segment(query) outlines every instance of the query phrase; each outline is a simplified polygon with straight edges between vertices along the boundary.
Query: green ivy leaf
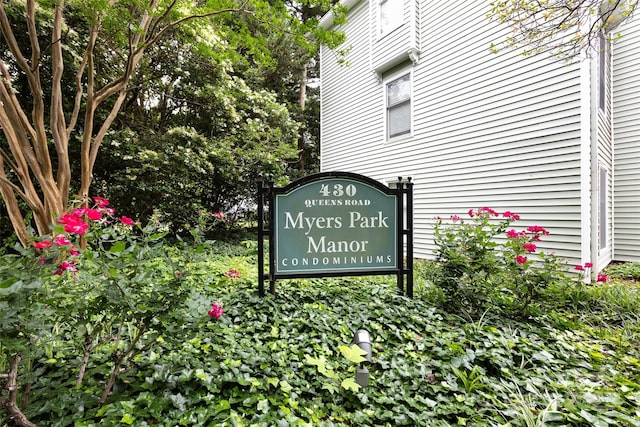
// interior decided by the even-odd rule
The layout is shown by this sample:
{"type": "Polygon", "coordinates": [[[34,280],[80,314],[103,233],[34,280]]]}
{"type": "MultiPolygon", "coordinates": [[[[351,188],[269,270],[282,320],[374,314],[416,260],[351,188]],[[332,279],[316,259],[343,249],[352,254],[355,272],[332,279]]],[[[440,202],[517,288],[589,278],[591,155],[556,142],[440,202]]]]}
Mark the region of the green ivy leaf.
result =
{"type": "Polygon", "coordinates": [[[354,378],[350,377],[345,379],[341,382],[341,386],[345,389],[350,390],[354,392],[357,392],[360,388],[360,386],[356,383],[354,378]]]}
{"type": "Polygon", "coordinates": [[[339,349],[345,358],[346,358],[353,363],[357,364],[366,361],[365,354],[366,356],[367,352],[363,350],[356,344],[353,344],[349,347],[342,345],[338,346],[339,349]]]}

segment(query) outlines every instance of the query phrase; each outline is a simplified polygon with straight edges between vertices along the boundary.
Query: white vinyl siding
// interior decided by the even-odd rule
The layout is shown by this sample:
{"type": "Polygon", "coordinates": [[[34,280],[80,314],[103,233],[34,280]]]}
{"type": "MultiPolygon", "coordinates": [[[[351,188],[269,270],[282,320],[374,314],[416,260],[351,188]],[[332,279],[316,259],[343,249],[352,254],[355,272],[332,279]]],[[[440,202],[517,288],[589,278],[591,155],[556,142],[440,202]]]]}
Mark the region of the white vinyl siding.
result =
{"type": "MultiPolygon", "coordinates": [[[[321,148],[322,171],[345,170],[370,176],[385,183],[401,176],[412,176],[414,184],[415,255],[428,258],[434,250],[432,228],[434,217],[465,216],[469,209],[487,206],[500,211],[509,210],[522,215],[515,228],[523,229],[530,225],[544,226],[552,233],[539,245],[542,250],[555,252],[571,261],[581,259],[581,108],[580,65],[551,60],[546,56],[524,57],[517,52],[505,50],[496,55],[490,52],[491,42],[498,43],[508,34],[508,29],[486,19],[491,10],[489,1],[452,2],[447,0],[419,1],[420,61],[413,66],[413,131],[411,141],[385,142],[383,92],[380,81],[373,88],[365,73],[354,81],[354,74],[325,61],[322,90],[323,110],[330,102],[337,110],[325,113],[341,120],[335,121],[323,115],[321,148]],[[352,85],[361,86],[365,99],[341,92],[352,85]],[[454,30],[443,37],[443,23],[454,30]],[[345,120],[340,113],[359,111],[345,120]]],[[[349,16],[349,24],[359,28],[366,17],[363,13],[349,16]]],[[[350,40],[356,51],[360,34],[353,28],[350,40]]]]}
{"type": "Polygon", "coordinates": [[[639,52],[640,42],[640,16],[636,13],[632,21],[622,24],[617,30],[624,36],[613,44],[613,116],[615,157],[614,180],[614,204],[615,248],[614,259],[620,261],[640,261],[640,56],[639,52]]]}

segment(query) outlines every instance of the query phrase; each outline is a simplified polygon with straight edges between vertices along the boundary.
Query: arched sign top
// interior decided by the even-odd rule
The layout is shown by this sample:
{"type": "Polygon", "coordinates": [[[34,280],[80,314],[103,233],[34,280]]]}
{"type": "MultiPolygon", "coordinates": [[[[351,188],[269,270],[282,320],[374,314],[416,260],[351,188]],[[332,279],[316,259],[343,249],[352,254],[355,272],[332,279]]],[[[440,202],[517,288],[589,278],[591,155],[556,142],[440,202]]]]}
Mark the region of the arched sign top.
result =
{"type": "Polygon", "coordinates": [[[407,294],[412,295],[412,183],[399,177],[393,189],[365,176],[348,172],[325,172],[307,176],[280,188],[273,187],[272,183],[265,187],[262,181],[258,187],[258,241],[260,295],[264,293],[263,280],[269,278],[274,293],[274,280],[284,278],[393,274],[397,275],[399,289],[404,290],[404,278],[407,277],[407,294]],[[264,236],[269,238],[269,274],[264,276],[264,236]],[[264,227],[264,204],[268,204],[268,228],[264,227]]]}
{"type": "Polygon", "coordinates": [[[376,180],[372,178],[362,175],[356,173],[339,171],[333,171],[331,172],[322,172],[305,176],[280,188],[274,188],[275,193],[289,193],[308,183],[335,178],[339,178],[356,181],[370,186],[385,194],[395,194],[396,190],[392,189],[376,180]]]}

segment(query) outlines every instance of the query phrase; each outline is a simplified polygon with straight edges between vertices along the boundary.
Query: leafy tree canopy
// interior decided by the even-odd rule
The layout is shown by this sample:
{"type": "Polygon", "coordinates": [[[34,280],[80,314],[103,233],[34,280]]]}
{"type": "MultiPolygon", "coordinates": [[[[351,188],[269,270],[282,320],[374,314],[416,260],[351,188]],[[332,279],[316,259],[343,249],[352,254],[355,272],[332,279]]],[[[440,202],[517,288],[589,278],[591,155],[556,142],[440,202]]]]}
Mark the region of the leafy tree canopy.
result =
{"type": "MultiPolygon", "coordinates": [[[[210,104],[199,112],[188,101],[214,93],[219,96],[214,103],[226,98],[230,103],[239,98],[225,95],[199,76],[188,72],[210,68],[219,81],[228,81],[221,75],[244,79],[255,68],[273,70],[288,62],[271,51],[280,39],[291,40],[291,57],[312,58],[321,42],[333,47],[341,43],[343,37],[317,28],[317,10],[326,10],[331,4],[325,0],[303,2],[298,9],[283,1],[241,0],[210,0],[197,2],[181,0],[80,0],[56,1],[15,0],[0,2],[0,72],[4,83],[0,88],[0,194],[17,237],[25,246],[29,239],[25,218],[31,216],[38,234],[47,234],[52,220],[68,209],[73,198],[87,199],[94,177],[94,169],[103,143],[112,130],[124,129],[130,124],[144,124],[161,134],[172,126],[192,125],[188,122],[177,123],[179,118],[195,119],[194,128],[211,138],[211,130],[224,133],[224,126],[210,127],[207,122],[221,123],[210,104]],[[193,67],[185,61],[189,58],[205,59],[206,67],[193,67]],[[205,90],[197,92],[191,79],[196,79],[205,90]],[[172,95],[176,88],[182,91],[183,99],[172,95]],[[173,64],[177,71],[170,74],[168,64],[173,64]]],[[[248,83],[267,81],[268,73],[255,73],[248,83]]]]}
{"type": "Polygon", "coordinates": [[[491,2],[492,10],[490,18],[509,25],[512,31],[502,46],[491,46],[495,50],[506,47],[524,48],[524,53],[528,55],[546,51],[553,55],[565,58],[573,58],[585,51],[589,53],[598,47],[597,40],[601,31],[613,38],[620,36],[614,32],[617,26],[632,15],[640,0],[543,0],[533,1],[511,0],[496,0],[491,2]]]}

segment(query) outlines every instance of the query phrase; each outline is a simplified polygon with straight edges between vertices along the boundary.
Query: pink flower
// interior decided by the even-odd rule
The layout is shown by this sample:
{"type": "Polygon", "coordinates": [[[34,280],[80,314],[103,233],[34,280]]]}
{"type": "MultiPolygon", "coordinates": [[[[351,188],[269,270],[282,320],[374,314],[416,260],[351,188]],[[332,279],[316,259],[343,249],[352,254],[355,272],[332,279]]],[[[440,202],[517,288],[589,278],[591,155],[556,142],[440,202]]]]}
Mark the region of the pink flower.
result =
{"type": "Polygon", "coordinates": [[[525,243],[523,246],[523,248],[527,251],[531,253],[535,251],[537,247],[534,243],[528,242],[530,243],[525,243]]]}
{"type": "Polygon", "coordinates": [[[214,212],[213,215],[217,218],[221,220],[225,219],[224,218],[224,214],[221,212],[214,212]]]}
{"type": "Polygon", "coordinates": [[[478,214],[483,213],[487,213],[488,215],[495,216],[499,216],[499,213],[493,209],[492,209],[488,207],[482,207],[478,209],[478,214]]]}
{"type": "Polygon", "coordinates": [[[212,305],[211,309],[208,310],[208,315],[211,317],[215,319],[219,319],[224,313],[224,311],[221,304],[217,302],[212,305]]]}
{"type": "Polygon", "coordinates": [[[506,233],[507,237],[512,238],[517,238],[521,236],[521,233],[520,233],[513,229],[506,231],[506,233]]]}
{"type": "Polygon", "coordinates": [[[510,218],[514,220],[518,220],[520,219],[520,215],[512,213],[511,211],[506,211],[503,213],[503,217],[506,218],[510,218]]]}
{"type": "Polygon", "coordinates": [[[66,261],[63,261],[58,267],[57,271],[53,274],[58,275],[62,275],[65,271],[76,272],[77,270],[72,264],[66,261]]]}
{"type": "Polygon", "coordinates": [[[42,240],[44,241],[36,242],[33,246],[37,249],[46,249],[51,247],[52,246],[52,242],[47,240],[42,240]]]}
{"type": "Polygon", "coordinates": [[[88,228],[88,224],[85,223],[78,215],[74,214],[66,214],[58,219],[58,223],[59,223],[64,225],[64,231],[75,234],[82,235],[85,233],[88,228]]]}
{"type": "Polygon", "coordinates": [[[584,271],[584,267],[581,265],[576,265],[575,268],[575,270],[580,271],[584,271]]]}
{"type": "Polygon", "coordinates": [[[518,255],[516,258],[516,262],[519,264],[523,264],[527,262],[527,257],[526,257],[522,255],[518,255]]]}
{"type": "Polygon", "coordinates": [[[603,282],[603,283],[607,282],[607,275],[602,274],[598,274],[597,277],[597,282],[603,282]]]}
{"type": "Polygon", "coordinates": [[[233,269],[229,271],[224,273],[225,276],[231,278],[239,279],[241,277],[236,269],[233,269]]]}
{"type": "Polygon", "coordinates": [[[451,221],[456,222],[460,220],[462,220],[460,219],[462,218],[457,215],[452,215],[451,217],[451,221]]]}
{"type": "Polygon", "coordinates": [[[107,199],[100,197],[96,197],[98,196],[94,197],[93,198],[94,202],[95,202],[97,207],[100,208],[106,208],[108,205],[109,207],[109,202],[107,199]]]}
{"type": "Polygon", "coordinates": [[[57,236],[56,236],[54,240],[55,245],[58,246],[66,246],[71,244],[71,242],[67,239],[65,235],[61,234],[57,236]]]}
{"type": "Polygon", "coordinates": [[[72,256],[79,256],[80,254],[80,252],[78,248],[77,247],[73,245],[69,250],[69,254],[72,256]]]}
{"type": "Polygon", "coordinates": [[[475,216],[474,215],[474,211],[473,209],[469,209],[468,214],[471,217],[475,216]]]}
{"type": "Polygon", "coordinates": [[[102,212],[96,209],[87,209],[87,211],[86,213],[88,218],[93,221],[97,221],[101,219],[102,217],[102,212]]]}
{"type": "Polygon", "coordinates": [[[134,225],[134,221],[130,218],[125,216],[121,216],[120,221],[122,224],[129,225],[134,225]]]}
{"type": "Polygon", "coordinates": [[[587,268],[592,268],[593,266],[594,265],[590,262],[588,262],[584,264],[584,267],[587,268]]]}
{"type": "Polygon", "coordinates": [[[549,235],[550,233],[544,228],[540,226],[535,225],[527,227],[527,230],[534,233],[541,233],[545,235],[549,235]]]}

